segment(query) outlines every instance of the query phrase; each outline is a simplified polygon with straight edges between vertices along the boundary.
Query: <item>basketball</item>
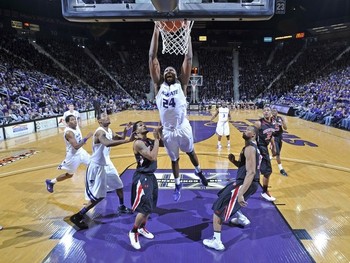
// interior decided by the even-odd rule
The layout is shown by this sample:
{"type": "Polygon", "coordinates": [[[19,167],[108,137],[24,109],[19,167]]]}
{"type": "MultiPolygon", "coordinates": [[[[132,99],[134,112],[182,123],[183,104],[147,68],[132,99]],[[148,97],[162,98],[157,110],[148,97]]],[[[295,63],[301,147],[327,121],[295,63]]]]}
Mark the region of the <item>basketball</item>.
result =
{"type": "Polygon", "coordinates": [[[161,26],[164,31],[174,33],[178,31],[179,29],[183,27],[183,25],[184,21],[177,20],[175,21],[160,21],[161,26]]]}

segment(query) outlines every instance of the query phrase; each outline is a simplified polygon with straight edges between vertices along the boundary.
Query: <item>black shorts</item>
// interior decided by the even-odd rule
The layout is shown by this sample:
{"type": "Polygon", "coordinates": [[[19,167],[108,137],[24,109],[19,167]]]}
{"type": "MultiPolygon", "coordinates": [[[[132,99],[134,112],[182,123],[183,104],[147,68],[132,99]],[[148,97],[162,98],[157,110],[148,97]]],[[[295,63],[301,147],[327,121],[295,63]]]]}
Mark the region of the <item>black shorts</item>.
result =
{"type": "Polygon", "coordinates": [[[132,187],[131,198],[132,210],[139,212],[145,215],[151,214],[154,210],[156,208],[158,196],[158,185],[157,180],[154,174],[147,174],[135,172],[133,176],[132,187]]]}
{"type": "Polygon", "coordinates": [[[259,145],[258,148],[260,152],[260,154],[262,158],[260,166],[260,173],[265,176],[264,177],[268,178],[271,174],[272,173],[272,169],[270,157],[269,152],[267,146],[263,146],[259,145]]]}
{"type": "Polygon", "coordinates": [[[282,146],[282,136],[276,136],[278,137],[274,137],[275,145],[276,155],[279,156],[281,152],[282,146]]]}
{"type": "MultiPolygon", "coordinates": [[[[215,214],[223,220],[223,221],[231,216],[237,212],[241,207],[239,203],[235,201],[237,199],[234,193],[237,192],[238,194],[239,187],[242,185],[238,185],[234,183],[229,183],[231,184],[226,185],[223,189],[218,192],[218,197],[217,199],[212,206],[212,208],[215,214]]],[[[258,182],[253,181],[252,183],[244,195],[243,195],[245,200],[248,200],[250,196],[254,194],[257,190],[259,186],[258,182]]]]}

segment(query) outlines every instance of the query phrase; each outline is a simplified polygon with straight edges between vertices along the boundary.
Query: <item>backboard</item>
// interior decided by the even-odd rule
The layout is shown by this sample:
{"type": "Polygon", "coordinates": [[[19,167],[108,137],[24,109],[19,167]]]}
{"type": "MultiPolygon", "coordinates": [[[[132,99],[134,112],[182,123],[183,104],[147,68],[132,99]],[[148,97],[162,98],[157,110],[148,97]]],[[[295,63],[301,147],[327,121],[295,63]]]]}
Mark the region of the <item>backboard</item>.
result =
{"type": "MultiPolygon", "coordinates": [[[[172,12],[158,12],[153,5],[151,0],[62,0],[62,11],[63,15],[67,20],[75,22],[133,22],[150,21],[173,20],[213,21],[243,21],[266,20],[270,19],[274,15],[275,7],[275,0],[179,0],[177,8],[172,12]]],[[[281,2],[286,0],[277,0],[281,2]]]]}

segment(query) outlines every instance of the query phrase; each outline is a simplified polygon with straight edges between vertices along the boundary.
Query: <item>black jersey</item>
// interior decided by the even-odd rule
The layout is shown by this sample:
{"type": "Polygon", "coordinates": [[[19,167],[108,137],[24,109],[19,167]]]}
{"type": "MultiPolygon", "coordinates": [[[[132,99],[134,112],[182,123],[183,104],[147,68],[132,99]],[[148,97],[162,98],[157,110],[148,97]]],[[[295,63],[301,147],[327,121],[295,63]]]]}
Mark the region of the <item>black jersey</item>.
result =
{"type": "Polygon", "coordinates": [[[275,126],[273,122],[269,122],[263,118],[259,119],[260,123],[261,121],[261,126],[259,130],[259,134],[257,142],[259,146],[268,146],[274,134],[275,130],[275,126]]]}
{"type": "MultiPolygon", "coordinates": [[[[157,167],[157,161],[151,161],[143,157],[141,154],[137,153],[135,156],[137,162],[137,166],[136,171],[140,173],[153,173],[156,171],[157,167]]],[[[146,140],[142,140],[148,148],[152,151],[152,150],[154,146],[154,140],[149,139],[147,138],[146,140]]]]}
{"type": "Polygon", "coordinates": [[[260,152],[256,144],[252,142],[250,142],[249,145],[245,146],[242,150],[240,154],[240,161],[237,173],[237,179],[236,177],[237,184],[243,184],[244,178],[245,180],[247,170],[246,169],[246,159],[244,153],[245,148],[248,146],[252,146],[255,148],[256,152],[256,172],[253,181],[259,182],[260,170],[261,157],[260,152]]]}
{"type": "Polygon", "coordinates": [[[274,136],[277,137],[282,135],[283,133],[283,121],[281,117],[279,116],[273,118],[273,122],[275,126],[275,131],[274,136]]]}

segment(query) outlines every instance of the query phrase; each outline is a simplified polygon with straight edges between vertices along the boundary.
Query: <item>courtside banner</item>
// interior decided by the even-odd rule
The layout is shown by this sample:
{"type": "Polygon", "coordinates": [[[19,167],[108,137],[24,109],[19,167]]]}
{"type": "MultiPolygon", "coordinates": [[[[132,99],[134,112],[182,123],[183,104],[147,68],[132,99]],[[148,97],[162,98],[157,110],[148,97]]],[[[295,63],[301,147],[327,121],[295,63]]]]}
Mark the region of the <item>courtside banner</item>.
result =
{"type": "Polygon", "coordinates": [[[34,122],[27,122],[29,123],[24,123],[5,127],[5,134],[7,139],[12,138],[19,137],[17,136],[27,135],[35,132],[35,127],[34,122]]]}
{"type": "Polygon", "coordinates": [[[80,112],[80,117],[82,121],[87,119],[87,112],[82,112],[81,114],[80,112]]]}
{"type": "Polygon", "coordinates": [[[88,119],[94,119],[95,117],[95,111],[91,111],[87,112],[88,119]]]}
{"type": "Polygon", "coordinates": [[[47,119],[36,121],[35,120],[36,129],[37,131],[41,131],[52,128],[56,128],[57,126],[57,122],[56,117],[48,119],[47,119]]]}
{"type": "Polygon", "coordinates": [[[0,141],[4,140],[4,133],[3,128],[0,128],[0,141]]]}
{"type": "Polygon", "coordinates": [[[63,115],[61,116],[56,117],[57,119],[58,127],[66,127],[66,126],[63,120],[63,115]]]}

